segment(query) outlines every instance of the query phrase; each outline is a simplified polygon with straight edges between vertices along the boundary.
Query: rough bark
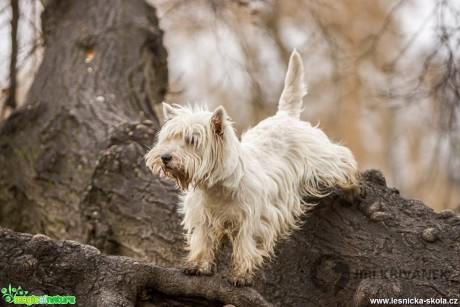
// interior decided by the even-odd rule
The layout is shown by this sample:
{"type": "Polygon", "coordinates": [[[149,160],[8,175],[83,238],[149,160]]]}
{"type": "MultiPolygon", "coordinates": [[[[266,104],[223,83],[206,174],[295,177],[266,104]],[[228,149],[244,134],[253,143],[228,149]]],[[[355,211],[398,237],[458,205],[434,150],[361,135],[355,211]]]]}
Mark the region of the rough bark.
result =
{"type": "Polygon", "coordinates": [[[20,286],[34,295],[75,295],[78,306],[165,306],[180,305],[195,306],[199,304],[209,306],[220,306],[226,303],[241,306],[269,306],[256,291],[249,288],[236,289],[226,282],[218,279],[203,279],[189,277],[176,270],[160,267],[126,257],[102,255],[99,250],[89,245],[83,245],[73,241],[54,241],[43,235],[35,235],[16,233],[6,229],[0,228],[0,257],[1,261],[0,266],[0,284],[5,286],[11,284],[16,287],[20,286]]]}
{"type": "Polygon", "coordinates": [[[379,171],[371,170],[364,173],[366,196],[359,202],[349,203],[342,198],[339,193],[320,201],[299,231],[295,232],[288,242],[279,245],[277,252],[277,260],[267,267],[255,287],[270,302],[280,302],[287,306],[368,306],[370,298],[460,298],[460,218],[449,210],[436,213],[420,201],[401,197],[397,189],[387,187],[383,176],[379,171]]]}
{"type": "MultiPolygon", "coordinates": [[[[224,279],[228,271],[229,247],[220,255],[219,274],[213,277],[187,277],[172,269],[165,269],[157,266],[179,267],[184,253],[180,219],[176,212],[177,193],[173,185],[150,174],[142,159],[160,126],[151,106],[161,99],[167,84],[166,55],[154,11],[140,0],[108,0],[88,1],[66,0],[48,2],[44,12],[43,25],[47,47],[44,59],[25,104],[0,126],[0,225],[18,232],[0,230],[0,285],[15,283],[30,291],[41,291],[47,294],[76,294],[82,306],[106,305],[111,306],[188,306],[232,303],[242,306],[266,304],[254,290],[229,287],[224,279]],[[131,257],[104,256],[91,246],[53,239],[69,239],[96,246],[104,253],[131,257]],[[41,233],[51,237],[26,235],[17,232],[41,233]]],[[[254,288],[269,302],[282,306],[365,306],[369,297],[458,297],[460,285],[460,219],[450,211],[435,213],[419,201],[402,199],[396,190],[387,188],[381,174],[372,170],[365,174],[366,197],[360,202],[348,203],[337,193],[323,199],[305,220],[303,227],[277,246],[277,257],[258,273],[254,288]],[[429,269],[434,278],[416,273],[420,269],[429,269]]]]}

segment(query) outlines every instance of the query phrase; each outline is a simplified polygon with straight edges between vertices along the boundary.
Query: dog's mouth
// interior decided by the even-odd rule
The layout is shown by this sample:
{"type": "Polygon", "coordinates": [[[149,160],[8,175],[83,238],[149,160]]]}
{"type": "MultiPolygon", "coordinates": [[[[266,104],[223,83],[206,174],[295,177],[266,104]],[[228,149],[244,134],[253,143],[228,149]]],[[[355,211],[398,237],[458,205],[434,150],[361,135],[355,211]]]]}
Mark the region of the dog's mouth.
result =
{"type": "Polygon", "coordinates": [[[181,169],[177,169],[162,165],[162,170],[165,176],[171,178],[175,179],[177,183],[182,190],[186,190],[188,187],[190,182],[189,178],[186,174],[185,170],[181,169]]]}

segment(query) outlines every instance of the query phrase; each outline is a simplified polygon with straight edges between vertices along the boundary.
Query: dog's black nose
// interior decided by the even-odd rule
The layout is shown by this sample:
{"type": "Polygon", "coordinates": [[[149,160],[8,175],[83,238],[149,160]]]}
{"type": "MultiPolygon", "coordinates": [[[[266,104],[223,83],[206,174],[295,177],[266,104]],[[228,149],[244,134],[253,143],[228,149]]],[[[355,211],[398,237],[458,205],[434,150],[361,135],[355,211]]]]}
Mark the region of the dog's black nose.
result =
{"type": "Polygon", "coordinates": [[[172,160],[172,156],[169,154],[163,154],[161,157],[161,159],[164,165],[166,165],[172,160]]]}

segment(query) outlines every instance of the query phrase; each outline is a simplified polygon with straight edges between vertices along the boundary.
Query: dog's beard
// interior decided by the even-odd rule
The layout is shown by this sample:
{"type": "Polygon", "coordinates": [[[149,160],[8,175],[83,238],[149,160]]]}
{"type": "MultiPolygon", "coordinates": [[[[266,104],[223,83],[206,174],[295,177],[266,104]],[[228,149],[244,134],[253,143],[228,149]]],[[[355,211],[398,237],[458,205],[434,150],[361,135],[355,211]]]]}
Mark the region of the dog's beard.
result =
{"type": "Polygon", "coordinates": [[[177,160],[173,161],[167,165],[162,162],[161,157],[156,154],[151,154],[152,152],[147,155],[147,165],[150,169],[153,174],[157,174],[164,178],[176,180],[177,184],[182,190],[186,190],[189,186],[191,182],[192,177],[190,173],[190,169],[188,172],[181,160],[177,160]]]}
{"type": "Polygon", "coordinates": [[[177,183],[182,190],[186,190],[190,184],[190,180],[185,171],[181,167],[179,170],[168,167],[164,165],[161,165],[161,170],[165,177],[171,178],[176,180],[177,183]]]}

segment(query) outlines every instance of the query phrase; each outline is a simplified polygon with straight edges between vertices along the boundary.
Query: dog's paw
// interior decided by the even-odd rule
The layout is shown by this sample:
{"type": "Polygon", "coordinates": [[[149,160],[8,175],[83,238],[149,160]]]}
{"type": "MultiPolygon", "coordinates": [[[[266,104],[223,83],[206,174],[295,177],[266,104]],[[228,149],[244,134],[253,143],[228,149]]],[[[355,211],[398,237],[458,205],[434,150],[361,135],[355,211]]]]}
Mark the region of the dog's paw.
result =
{"type": "Polygon", "coordinates": [[[228,281],[233,285],[238,287],[251,286],[252,286],[253,282],[251,277],[239,275],[233,275],[229,277],[228,281]]]}
{"type": "Polygon", "coordinates": [[[187,275],[196,275],[198,276],[203,275],[208,276],[213,275],[214,272],[213,271],[212,266],[206,267],[201,267],[196,265],[194,266],[184,265],[181,269],[182,272],[187,275]]]}

